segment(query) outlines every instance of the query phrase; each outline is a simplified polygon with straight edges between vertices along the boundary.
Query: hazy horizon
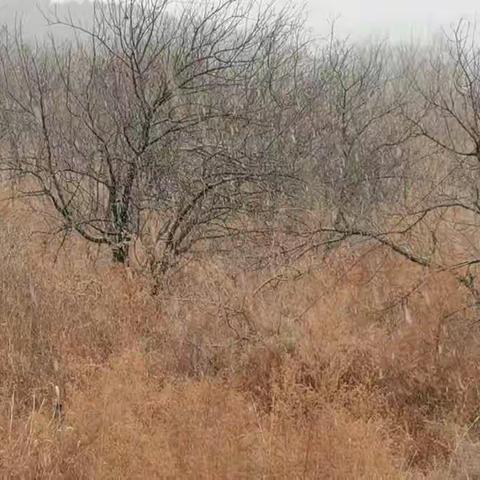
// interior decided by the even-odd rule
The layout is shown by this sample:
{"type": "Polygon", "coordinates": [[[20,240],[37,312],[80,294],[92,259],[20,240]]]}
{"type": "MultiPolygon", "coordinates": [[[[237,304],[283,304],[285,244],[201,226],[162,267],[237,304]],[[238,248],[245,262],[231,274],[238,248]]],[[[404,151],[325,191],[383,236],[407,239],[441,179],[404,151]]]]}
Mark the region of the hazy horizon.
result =
{"type": "MultiPolygon", "coordinates": [[[[293,0],[290,5],[298,4],[306,15],[308,25],[315,35],[323,36],[335,20],[337,33],[359,39],[372,36],[377,37],[387,37],[394,41],[402,41],[421,40],[429,37],[444,28],[449,28],[462,18],[477,19],[480,11],[480,4],[473,0],[458,0],[454,2],[447,0],[401,0],[403,2],[375,0],[293,0]]],[[[38,34],[45,30],[45,24],[37,5],[46,8],[50,0],[0,0],[0,23],[12,24],[16,18],[21,17],[28,33],[38,34]]],[[[80,16],[88,11],[89,0],[58,0],[50,3],[60,3],[62,8],[71,7],[80,16]]]]}
{"type": "Polygon", "coordinates": [[[480,3],[473,0],[458,0],[454,2],[450,0],[402,0],[401,2],[388,0],[306,0],[309,12],[309,23],[316,32],[321,33],[327,23],[335,19],[340,33],[362,38],[366,36],[387,36],[394,40],[410,40],[414,38],[424,38],[432,35],[445,28],[449,28],[463,18],[471,20],[477,18],[480,11],[480,3]]]}

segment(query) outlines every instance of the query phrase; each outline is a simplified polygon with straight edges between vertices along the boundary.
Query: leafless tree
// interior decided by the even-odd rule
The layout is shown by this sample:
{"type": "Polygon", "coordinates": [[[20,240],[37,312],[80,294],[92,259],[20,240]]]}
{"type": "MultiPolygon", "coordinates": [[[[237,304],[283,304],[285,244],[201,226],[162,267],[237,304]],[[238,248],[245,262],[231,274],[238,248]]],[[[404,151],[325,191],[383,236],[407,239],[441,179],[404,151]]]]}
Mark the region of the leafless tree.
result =
{"type": "MultiPolygon", "coordinates": [[[[480,291],[475,283],[476,268],[480,263],[480,251],[478,245],[480,202],[479,168],[480,161],[480,52],[474,25],[462,21],[450,36],[433,48],[421,51],[404,60],[399,97],[391,96],[389,82],[382,76],[377,88],[370,92],[367,87],[366,102],[362,95],[353,95],[359,104],[348,110],[344,108],[348,84],[340,80],[339,139],[334,139],[347,153],[353,144],[354,160],[360,158],[358,151],[367,152],[365,164],[359,165],[357,174],[363,183],[370,178],[372,164],[393,172],[399,167],[404,173],[406,168],[411,169],[410,175],[414,175],[413,191],[402,205],[394,191],[385,191],[386,197],[380,198],[379,207],[387,214],[379,221],[374,204],[365,202],[372,197],[363,189],[354,197],[356,206],[366,205],[374,211],[375,217],[361,215],[329,222],[324,219],[305,230],[305,240],[295,247],[295,251],[300,253],[353,238],[365,239],[385,246],[419,266],[450,272],[479,299],[480,291]],[[436,233],[441,227],[453,230],[451,238],[463,238],[463,251],[452,245],[449,252],[438,248],[436,233]],[[389,163],[389,152],[394,154],[399,147],[409,149],[408,164],[399,156],[399,162],[389,163]],[[357,125],[363,134],[362,123],[372,135],[355,136],[357,125]],[[376,144],[387,149],[375,158],[376,144]],[[350,123],[342,122],[343,112],[347,112],[350,123]],[[394,204],[394,209],[384,209],[387,203],[394,204]],[[353,137],[344,134],[350,127],[353,137]],[[378,119],[374,111],[380,112],[378,119]]],[[[358,65],[352,70],[358,77],[358,85],[370,85],[358,65]]],[[[340,209],[348,205],[348,199],[340,202],[340,209]]]]}
{"type": "MultiPolygon", "coordinates": [[[[480,219],[480,52],[475,24],[461,20],[450,34],[446,34],[436,48],[423,55],[419,55],[415,61],[411,63],[409,75],[413,86],[410,105],[405,112],[406,117],[413,127],[417,138],[421,139],[429,150],[429,162],[422,167],[429,170],[429,182],[424,185],[420,199],[412,210],[413,215],[437,216],[456,211],[461,213],[453,223],[454,230],[466,238],[471,247],[464,260],[459,262],[451,259],[444,259],[445,267],[453,271],[462,270],[461,280],[474,290],[474,277],[471,270],[479,263],[480,251],[477,245],[480,219]]],[[[449,223],[453,220],[450,214],[449,223]]]]}
{"type": "Polygon", "coordinates": [[[332,247],[354,237],[376,239],[391,243],[386,234],[408,230],[410,225],[391,221],[392,214],[398,213],[406,200],[406,187],[410,179],[410,140],[413,128],[403,117],[404,106],[407,101],[408,90],[400,61],[400,52],[383,43],[355,44],[347,40],[337,38],[333,28],[330,36],[319,47],[312,60],[311,76],[302,88],[312,99],[306,129],[311,140],[302,173],[308,189],[303,204],[304,215],[295,217],[296,222],[295,233],[303,239],[292,249],[297,253],[321,247],[329,252],[332,247]]]}
{"type": "Polygon", "coordinates": [[[409,135],[405,122],[401,121],[400,111],[404,98],[404,91],[398,88],[398,73],[393,58],[393,51],[383,44],[356,45],[347,40],[337,39],[334,30],[319,53],[317,74],[319,78],[320,91],[311,118],[312,134],[316,141],[312,151],[309,176],[312,189],[333,214],[333,224],[345,227],[352,224],[371,220],[376,205],[397,202],[402,191],[401,187],[407,165],[404,149],[404,145],[409,135]]]}
{"type": "Polygon", "coordinates": [[[218,0],[195,2],[190,8],[170,0],[129,0],[122,2],[95,2],[92,27],[80,25],[71,18],[49,18],[52,25],[68,26],[76,35],[76,42],[29,46],[17,35],[4,35],[0,56],[4,158],[3,167],[27,180],[27,193],[47,198],[61,220],[64,232],[75,231],[88,241],[111,247],[115,261],[127,262],[134,243],[141,242],[145,260],[155,277],[164,272],[196,246],[208,241],[245,233],[245,215],[258,218],[275,204],[271,199],[285,196],[296,169],[296,147],[284,148],[286,136],[305,112],[296,80],[305,46],[298,17],[287,10],[277,11],[275,6],[254,1],[218,0]]]}

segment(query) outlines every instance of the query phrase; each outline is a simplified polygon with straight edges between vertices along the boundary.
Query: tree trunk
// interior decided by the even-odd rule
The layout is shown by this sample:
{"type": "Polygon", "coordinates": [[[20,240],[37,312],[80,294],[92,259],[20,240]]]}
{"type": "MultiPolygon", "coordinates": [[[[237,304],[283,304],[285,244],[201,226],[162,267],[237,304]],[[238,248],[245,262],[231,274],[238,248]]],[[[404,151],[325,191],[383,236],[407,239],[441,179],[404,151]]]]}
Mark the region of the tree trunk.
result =
{"type": "Polygon", "coordinates": [[[128,258],[129,252],[129,250],[128,245],[123,245],[119,246],[116,246],[112,248],[113,259],[115,263],[125,264],[128,258]]]}

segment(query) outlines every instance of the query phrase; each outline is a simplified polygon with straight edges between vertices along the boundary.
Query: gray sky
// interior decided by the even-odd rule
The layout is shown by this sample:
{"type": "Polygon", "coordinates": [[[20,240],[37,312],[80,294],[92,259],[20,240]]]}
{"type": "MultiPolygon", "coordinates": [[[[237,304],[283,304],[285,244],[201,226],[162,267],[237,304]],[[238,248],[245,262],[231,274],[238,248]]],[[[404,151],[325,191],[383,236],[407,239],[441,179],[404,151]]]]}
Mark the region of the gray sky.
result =
{"type": "Polygon", "coordinates": [[[461,17],[476,18],[480,12],[480,0],[306,0],[307,7],[310,11],[309,22],[316,32],[325,31],[325,24],[330,19],[338,17],[338,29],[343,33],[347,33],[357,37],[362,37],[366,35],[387,35],[394,40],[409,40],[413,37],[422,37],[436,32],[442,27],[448,27],[457,22],[461,17]]]}
{"type": "MultiPolygon", "coordinates": [[[[393,40],[400,40],[423,39],[436,32],[443,26],[447,27],[455,23],[462,17],[475,18],[480,14],[480,0],[280,0],[290,4],[305,5],[308,13],[308,23],[317,34],[325,34],[328,30],[330,21],[336,19],[336,31],[342,34],[348,34],[355,38],[362,38],[373,35],[383,37],[387,35],[393,40]]],[[[0,0],[0,17],[1,23],[10,23],[14,17],[13,10],[20,9],[32,30],[37,32],[41,29],[37,11],[33,6],[38,3],[46,5],[50,0],[0,0]]],[[[75,10],[84,11],[81,5],[84,0],[79,0],[71,5],[76,6],[75,10]]]]}

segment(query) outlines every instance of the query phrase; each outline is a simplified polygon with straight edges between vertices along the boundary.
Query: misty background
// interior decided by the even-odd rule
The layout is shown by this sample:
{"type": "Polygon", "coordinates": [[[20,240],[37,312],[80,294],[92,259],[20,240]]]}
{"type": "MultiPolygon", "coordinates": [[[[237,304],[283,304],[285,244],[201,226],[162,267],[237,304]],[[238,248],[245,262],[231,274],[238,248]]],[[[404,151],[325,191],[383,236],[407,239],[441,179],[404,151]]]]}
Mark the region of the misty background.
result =
{"type": "MultiPolygon", "coordinates": [[[[480,3],[474,0],[404,0],[400,1],[392,0],[294,0],[307,17],[307,23],[315,34],[320,35],[326,34],[334,20],[336,31],[342,35],[348,35],[355,39],[362,39],[370,36],[388,38],[393,41],[422,41],[430,38],[442,29],[448,29],[461,18],[476,19],[480,10],[480,3]]],[[[61,16],[70,14],[74,17],[87,21],[91,14],[91,4],[89,0],[62,0],[55,2],[48,0],[0,0],[0,24],[13,25],[21,19],[25,37],[31,37],[45,34],[50,31],[41,12],[47,12],[56,9],[61,16]]],[[[55,32],[61,32],[57,26],[55,32]]]]}

